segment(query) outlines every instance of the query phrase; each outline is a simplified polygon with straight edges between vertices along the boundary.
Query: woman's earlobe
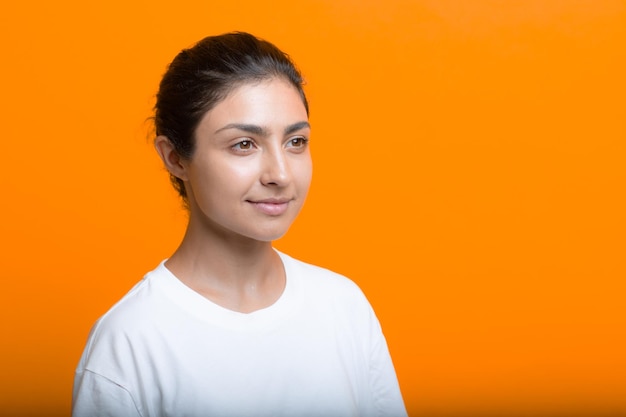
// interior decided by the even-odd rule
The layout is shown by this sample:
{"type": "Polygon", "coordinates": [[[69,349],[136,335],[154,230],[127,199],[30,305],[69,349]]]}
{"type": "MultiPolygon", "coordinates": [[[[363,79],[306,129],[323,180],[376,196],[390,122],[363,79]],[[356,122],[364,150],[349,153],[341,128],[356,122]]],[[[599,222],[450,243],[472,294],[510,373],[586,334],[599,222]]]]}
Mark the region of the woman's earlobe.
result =
{"type": "Polygon", "coordinates": [[[176,150],[170,141],[166,136],[161,135],[156,137],[154,144],[155,148],[166,168],[171,174],[184,181],[187,180],[186,166],[183,162],[183,159],[176,150]]]}

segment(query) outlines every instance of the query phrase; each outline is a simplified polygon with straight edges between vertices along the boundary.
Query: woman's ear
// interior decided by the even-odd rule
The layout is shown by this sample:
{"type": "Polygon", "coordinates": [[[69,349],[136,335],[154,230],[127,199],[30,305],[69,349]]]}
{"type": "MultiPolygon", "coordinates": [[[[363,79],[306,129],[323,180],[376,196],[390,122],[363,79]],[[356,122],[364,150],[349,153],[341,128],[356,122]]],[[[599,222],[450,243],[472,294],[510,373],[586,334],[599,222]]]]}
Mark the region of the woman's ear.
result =
{"type": "Polygon", "coordinates": [[[156,150],[163,162],[167,170],[176,177],[184,181],[187,181],[187,170],[183,160],[167,137],[161,135],[156,138],[154,143],[156,150]]]}

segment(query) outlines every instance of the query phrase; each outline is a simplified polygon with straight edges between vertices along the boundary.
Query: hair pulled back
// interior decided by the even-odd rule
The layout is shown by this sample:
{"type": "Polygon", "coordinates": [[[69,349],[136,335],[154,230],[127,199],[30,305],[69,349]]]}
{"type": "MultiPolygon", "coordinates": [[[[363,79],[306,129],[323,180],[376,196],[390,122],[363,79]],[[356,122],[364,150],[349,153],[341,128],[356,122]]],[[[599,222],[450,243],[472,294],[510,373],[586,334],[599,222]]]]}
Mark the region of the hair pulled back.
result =
{"type": "MultiPolygon", "coordinates": [[[[154,120],[157,136],[166,136],[178,154],[185,159],[191,158],[195,149],[195,131],[203,116],[225,98],[232,91],[241,85],[279,77],[288,81],[298,90],[308,115],[308,105],[304,91],[302,76],[288,55],[269,42],[257,38],[242,31],[204,38],[190,48],[182,50],[170,64],[160,83],[156,99],[154,120]]],[[[187,194],[182,180],[170,174],[171,182],[182,198],[186,200],[187,194]]]]}

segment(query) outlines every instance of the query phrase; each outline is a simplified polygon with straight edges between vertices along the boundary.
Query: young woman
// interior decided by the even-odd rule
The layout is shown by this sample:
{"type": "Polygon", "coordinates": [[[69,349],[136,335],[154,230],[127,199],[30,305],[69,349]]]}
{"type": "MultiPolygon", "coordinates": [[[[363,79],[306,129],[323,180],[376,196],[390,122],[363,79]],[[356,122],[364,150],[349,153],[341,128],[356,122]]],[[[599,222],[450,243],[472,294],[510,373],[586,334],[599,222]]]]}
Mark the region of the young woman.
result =
{"type": "Polygon", "coordinates": [[[272,248],[272,241],[283,235],[296,217],[306,197],[311,177],[308,108],[300,74],[287,56],[271,44],[242,32],[206,38],[174,58],[161,82],[155,109],[156,138],[155,147],[190,213],[185,236],[176,252],[151,272],[94,325],[76,372],[73,396],[73,416],[86,416],[237,416],[402,416],[406,413],[389,353],[379,323],[364,295],[352,281],[330,271],[300,262],[272,248]]]}

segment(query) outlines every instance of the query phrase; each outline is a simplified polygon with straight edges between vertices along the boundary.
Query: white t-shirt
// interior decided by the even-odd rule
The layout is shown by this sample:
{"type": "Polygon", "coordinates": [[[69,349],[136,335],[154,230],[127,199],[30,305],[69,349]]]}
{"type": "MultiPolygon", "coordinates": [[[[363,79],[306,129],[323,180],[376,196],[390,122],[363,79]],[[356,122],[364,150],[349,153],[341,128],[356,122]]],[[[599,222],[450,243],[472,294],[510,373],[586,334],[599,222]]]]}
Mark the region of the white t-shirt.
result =
{"type": "Polygon", "coordinates": [[[248,314],[231,311],[211,302],[182,283],[162,263],[145,277],[119,302],[97,322],[92,330],[75,375],[73,398],[73,417],[232,416],[338,417],[343,416],[405,416],[406,412],[395,373],[379,323],[364,295],[352,281],[330,271],[301,262],[279,252],[286,272],[286,286],[280,298],[271,306],[248,314]]]}

